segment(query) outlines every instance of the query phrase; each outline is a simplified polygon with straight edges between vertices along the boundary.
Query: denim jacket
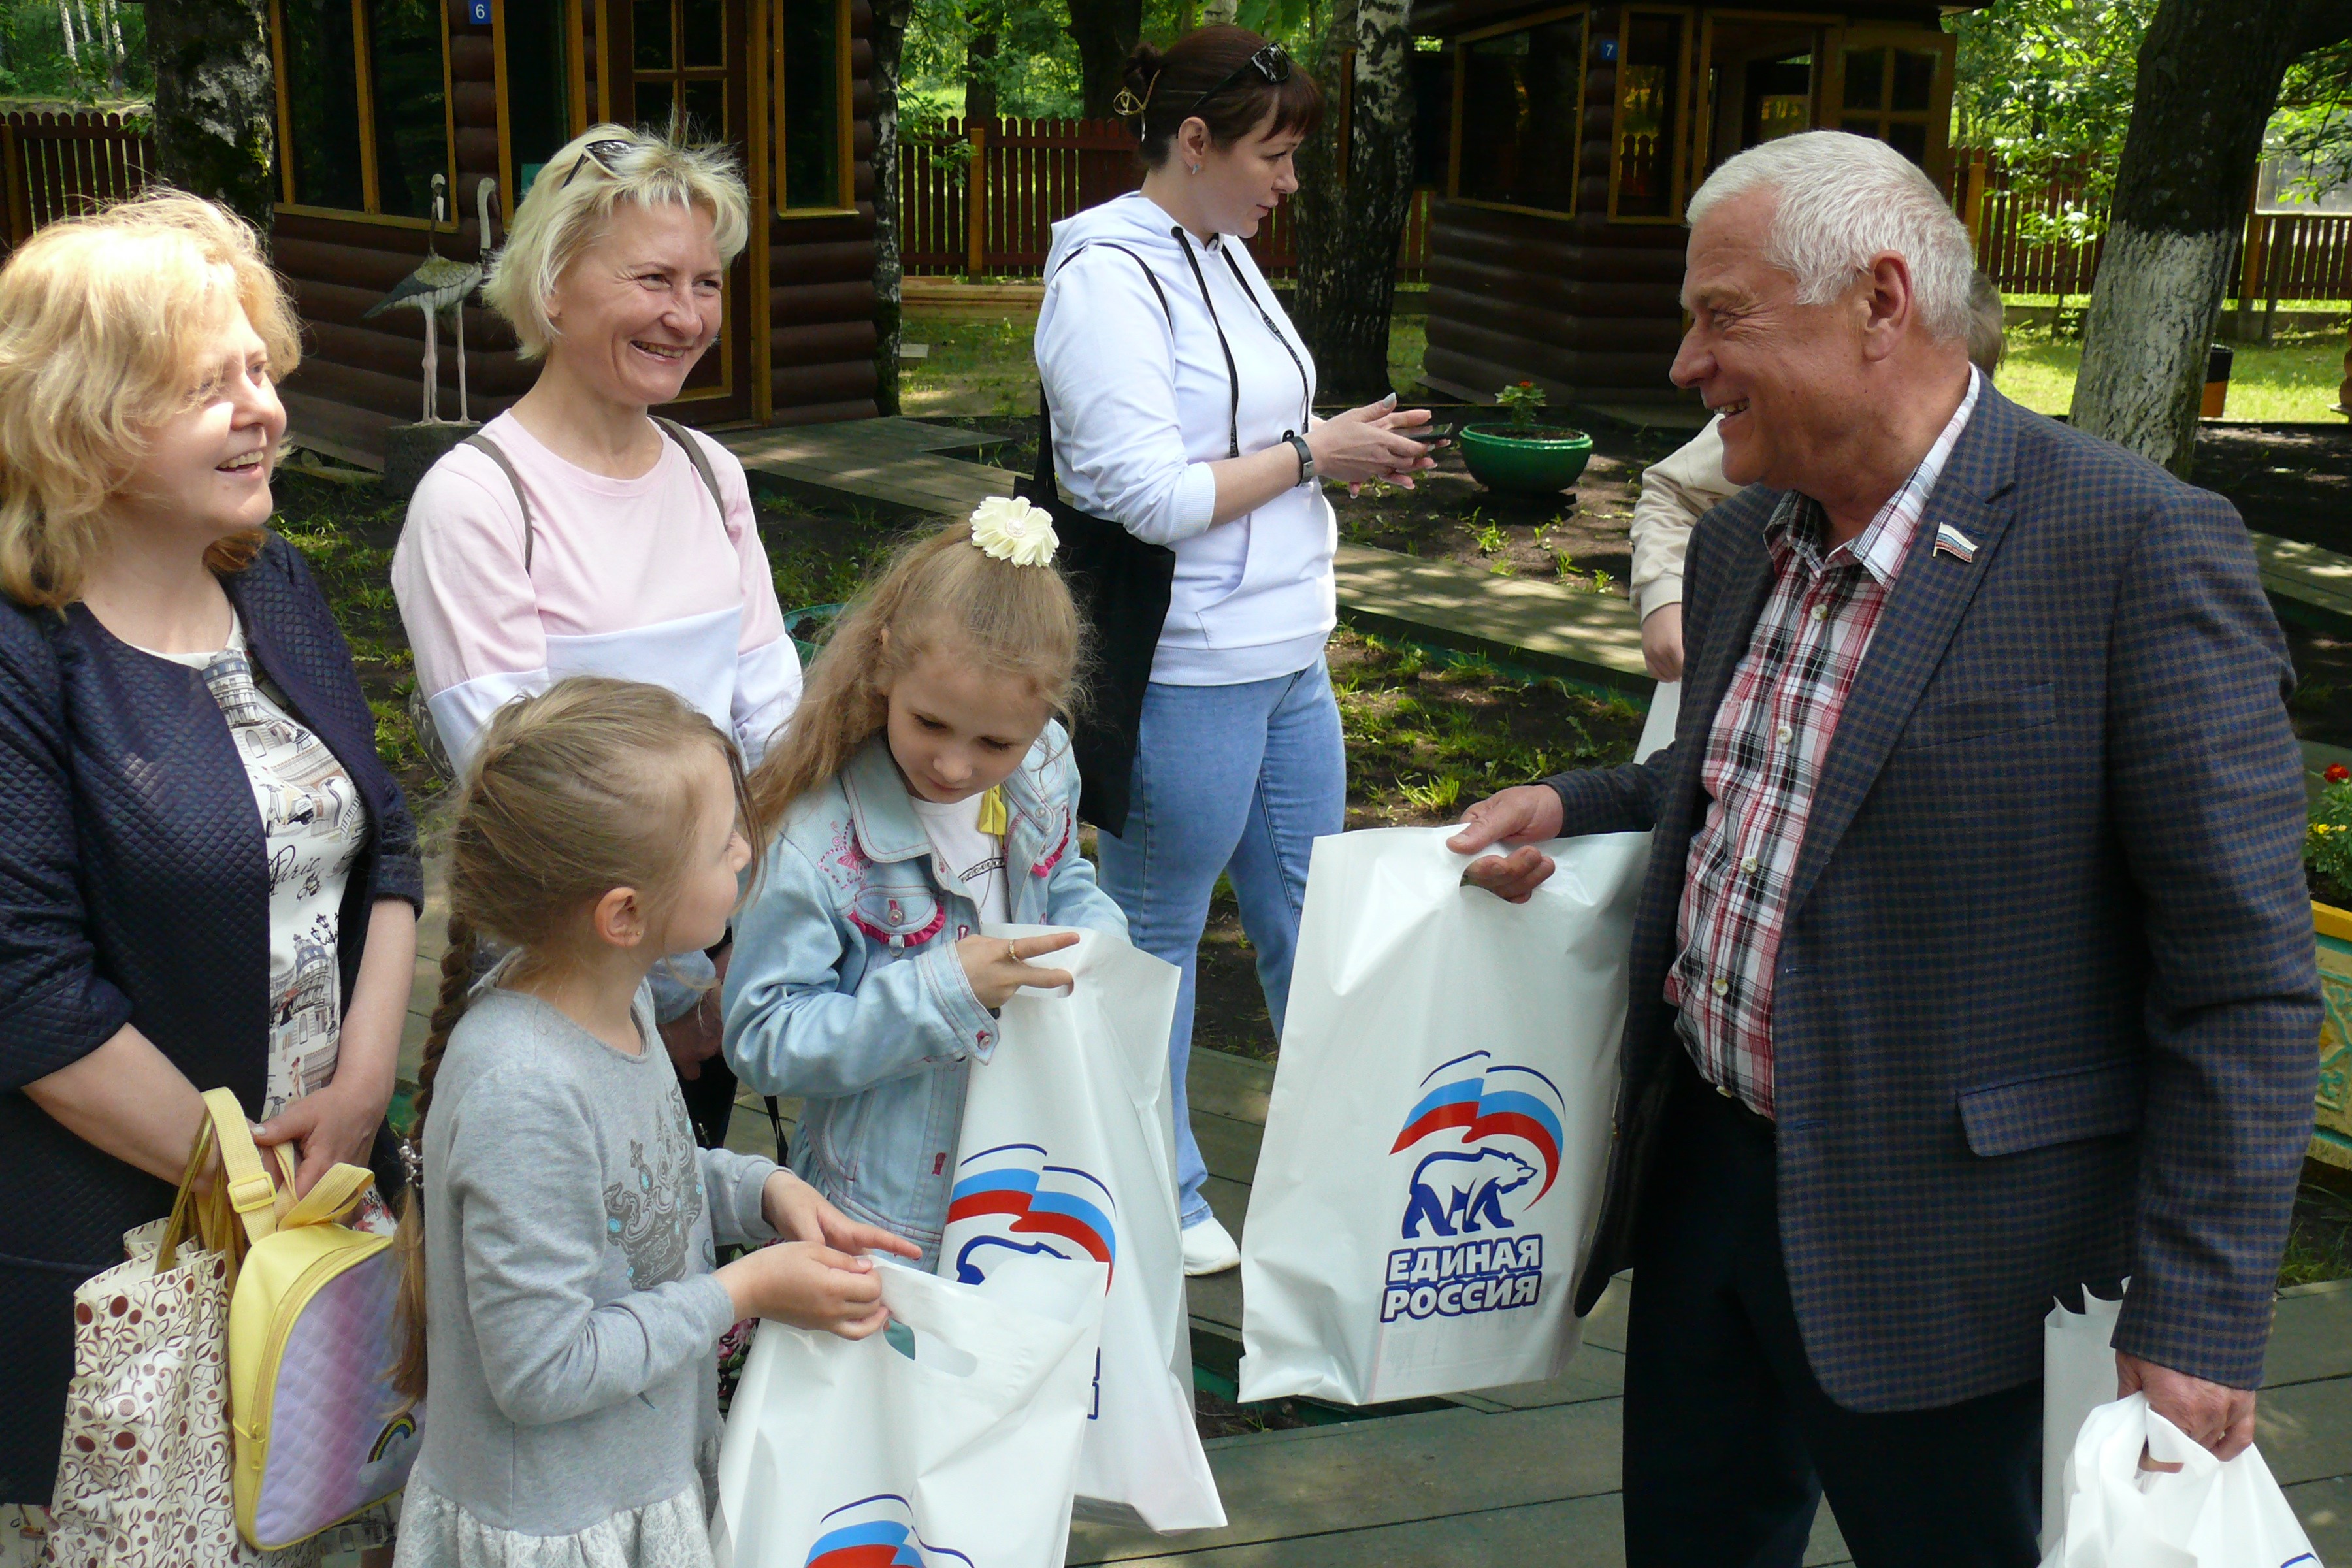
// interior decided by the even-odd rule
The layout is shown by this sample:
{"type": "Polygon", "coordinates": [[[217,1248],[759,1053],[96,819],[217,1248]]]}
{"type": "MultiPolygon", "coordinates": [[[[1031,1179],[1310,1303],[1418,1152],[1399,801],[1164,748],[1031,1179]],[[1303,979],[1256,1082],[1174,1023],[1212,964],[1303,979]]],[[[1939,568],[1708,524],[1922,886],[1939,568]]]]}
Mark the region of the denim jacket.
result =
{"type": "MultiPolygon", "coordinates": [[[[726,1057],[741,1081],[758,1092],[803,1097],[803,1108],[790,1160],[793,1169],[851,1216],[884,1226],[922,1246],[928,1268],[942,1237],[971,1059],[988,1060],[997,1040],[997,1018],[974,995],[954,948],[981,924],[974,903],[960,890],[942,892],[929,841],[882,737],[875,737],[836,777],[793,805],[769,849],[758,889],[736,920],[734,951],[724,990],[726,1057]]],[[[1078,849],[1074,812],[1078,784],[1066,734],[1051,723],[1003,788],[1011,819],[1005,839],[1009,913],[1013,922],[1126,931],[1126,920],[1078,849]]]]}

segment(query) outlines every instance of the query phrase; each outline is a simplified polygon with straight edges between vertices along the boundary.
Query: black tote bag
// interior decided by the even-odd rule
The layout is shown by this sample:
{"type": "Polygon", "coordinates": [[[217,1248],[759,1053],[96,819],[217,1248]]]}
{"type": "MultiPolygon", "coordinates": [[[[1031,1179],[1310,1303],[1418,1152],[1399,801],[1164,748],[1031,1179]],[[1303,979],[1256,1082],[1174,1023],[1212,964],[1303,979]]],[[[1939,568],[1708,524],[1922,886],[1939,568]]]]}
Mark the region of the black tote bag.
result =
{"type": "Polygon", "coordinates": [[[1094,656],[1087,703],[1077,722],[1073,747],[1081,784],[1079,816],[1103,832],[1121,836],[1129,812],[1130,778],[1145,692],[1171,595],[1175,558],[1173,551],[1139,540],[1120,524],[1083,512],[1061,499],[1055,477],[1051,411],[1041,391],[1039,449],[1035,474],[1015,484],[1015,494],[1050,512],[1060,543],[1059,557],[1078,608],[1092,629],[1094,656]]]}

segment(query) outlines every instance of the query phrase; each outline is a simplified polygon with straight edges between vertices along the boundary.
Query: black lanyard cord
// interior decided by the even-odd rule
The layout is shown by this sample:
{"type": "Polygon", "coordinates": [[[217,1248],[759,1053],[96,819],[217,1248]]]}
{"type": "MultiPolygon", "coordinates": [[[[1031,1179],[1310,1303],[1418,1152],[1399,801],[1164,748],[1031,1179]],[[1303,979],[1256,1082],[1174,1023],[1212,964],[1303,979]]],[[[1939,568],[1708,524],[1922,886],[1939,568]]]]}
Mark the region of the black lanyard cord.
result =
{"type": "Polygon", "coordinates": [[[1170,232],[1178,241],[1195,278],[1202,300],[1219,341],[1228,373],[1231,401],[1229,415],[1229,458],[1238,458],[1238,378],[1234,357],[1210,296],[1204,275],[1187,235],[1181,226],[1174,226],[1170,232]]]}
{"type": "Polygon", "coordinates": [[[1231,247],[1221,247],[1228,267],[1239,288],[1250,300],[1266,329],[1290,357],[1298,374],[1302,391],[1302,418],[1295,434],[1304,434],[1311,427],[1311,390],[1303,361],[1248,283],[1234,257],[1231,247]]]}

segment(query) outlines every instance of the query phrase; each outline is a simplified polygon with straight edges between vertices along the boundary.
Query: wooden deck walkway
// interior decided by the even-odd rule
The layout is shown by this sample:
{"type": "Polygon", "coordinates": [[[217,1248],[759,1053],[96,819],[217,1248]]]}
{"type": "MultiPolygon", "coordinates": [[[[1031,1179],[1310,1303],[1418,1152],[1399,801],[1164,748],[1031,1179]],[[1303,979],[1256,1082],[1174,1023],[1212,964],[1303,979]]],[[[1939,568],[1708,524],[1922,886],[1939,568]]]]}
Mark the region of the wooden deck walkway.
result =
{"type": "MultiPolygon", "coordinates": [[[[1496,577],[1463,563],[1429,561],[1349,545],[1339,563],[1342,607],[1371,626],[1387,619],[1415,622],[1475,651],[1496,653],[1498,631],[1543,666],[1565,660],[1558,672],[1591,683],[1647,691],[1631,605],[1614,595],[1582,595],[1531,580],[1496,577]]],[[[919,513],[961,514],[988,496],[1011,493],[1014,476],[1002,469],[943,454],[997,444],[972,432],[900,417],[819,426],[745,429],[716,433],[749,468],[801,494],[919,513]]],[[[2264,588],[2283,616],[2327,629],[2352,631],[2352,556],[2258,532],[2252,535],[2264,588]]]]}
{"type": "MultiPolygon", "coordinates": [[[[1212,1440],[1208,1452],[1230,1521],[1224,1530],[1171,1536],[1080,1522],[1073,1531],[1067,1563],[1140,1568],[1473,1568],[1535,1562],[1563,1568],[1620,1568],[1623,1561],[1618,1492],[1625,1280],[1619,1280],[1588,1322],[1581,1351],[1554,1381],[1465,1394],[1425,1413],[1212,1440]]],[[[2352,1280],[2288,1291],[2278,1303],[2258,1441],[2325,1561],[2352,1564],[2352,1280]]],[[[1271,1066],[1205,1048],[1195,1050],[1189,1082],[1194,1129],[1211,1175],[1205,1191],[1214,1212],[1236,1236],[1242,1234],[1273,1077],[1271,1066]]],[[[1197,1360],[1221,1360],[1237,1351],[1242,1331],[1239,1272],[1188,1282],[1197,1360]]],[[[438,896],[429,898],[401,1076],[410,1081],[436,986],[443,923],[438,896]]],[[[759,1097],[743,1095],[728,1141],[744,1152],[772,1152],[773,1135],[759,1097]]],[[[1825,1507],[1804,1560],[1811,1568],[1851,1561],[1825,1507]]],[[[782,1102],[789,1132],[798,1105],[782,1102]]]]}
{"type": "MultiPolygon", "coordinates": [[[[1082,1522],[1073,1531],[1068,1563],[1146,1568],[1449,1568],[1525,1562],[1612,1568],[1623,1561],[1617,1494],[1624,1296],[1622,1280],[1601,1301],[1576,1359],[1552,1382],[1463,1395],[1434,1411],[1214,1440],[1209,1448],[1230,1521],[1224,1530],[1171,1538],[1082,1522]]],[[[1339,561],[1341,605],[1351,620],[1646,696],[1632,607],[1621,599],[1487,574],[1473,566],[1345,546],[1339,561]]],[[[2289,1291],[2278,1304],[2259,1429],[2262,1448],[2326,1561],[2352,1563],[2352,1280],[2289,1291]]],[[[863,426],[733,432],[728,441],[758,471],[823,492],[917,511],[953,512],[1010,487],[1002,471],[943,455],[985,438],[914,421],[869,421],[863,426]]],[[[1273,1076],[1270,1066],[1201,1048],[1189,1079],[1194,1127],[1209,1169],[1208,1200],[1226,1226],[1241,1235],[1273,1076]]],[[[2293,605],[2352,621],[2352,560],[2257,536],[2267,589],[2293,605]]],[[[1190,1283],[1197,1358],[1205,1365],[1237,1352],[1242,1311],[1238,1272],[1190,1283]]],[[[441,921],[433,898],[424,927],[402,1076],[410,1078],[437,983],[441,921]]],[[[729,1142],[749,1152],[773,1148],[763,1106],[745,1095],[729,1142]]],[[[1805,1559],[1810,1566],[1850,1561],[1825,1509],[1805,1559]]]]}

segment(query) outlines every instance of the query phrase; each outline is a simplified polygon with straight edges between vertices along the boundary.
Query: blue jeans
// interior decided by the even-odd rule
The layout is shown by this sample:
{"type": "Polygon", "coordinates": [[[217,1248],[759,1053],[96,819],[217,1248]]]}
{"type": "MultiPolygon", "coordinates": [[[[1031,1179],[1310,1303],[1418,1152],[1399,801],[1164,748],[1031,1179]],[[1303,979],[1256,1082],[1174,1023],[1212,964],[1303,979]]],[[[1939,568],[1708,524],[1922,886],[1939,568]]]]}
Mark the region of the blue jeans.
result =
{"type": "Polygon", "coordinates": [[[1275,1031],[1282,1030],[1312,841],[1344,828],[1345,761],[1339,713],[1323,662],[1291,676],[1233,686],[1150,685],[1142,710],[1125,836],[1097,835],[1100,883],[1127,916],[1134,945],[1180,967],[1181,982],[1170,1042],[1181,1218],[1187,1228],[1210,1218],[1205,1168],[1190,1121],[1186,1078],[1192,1032],[1198,949],[1217,878],[1225,872],[1234,886],[1275,1031]]]}

